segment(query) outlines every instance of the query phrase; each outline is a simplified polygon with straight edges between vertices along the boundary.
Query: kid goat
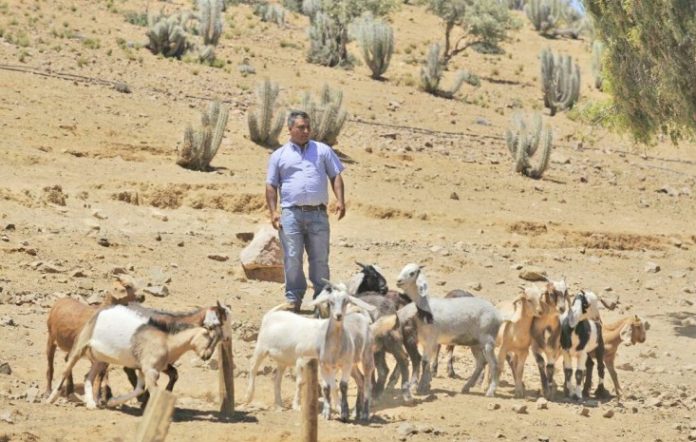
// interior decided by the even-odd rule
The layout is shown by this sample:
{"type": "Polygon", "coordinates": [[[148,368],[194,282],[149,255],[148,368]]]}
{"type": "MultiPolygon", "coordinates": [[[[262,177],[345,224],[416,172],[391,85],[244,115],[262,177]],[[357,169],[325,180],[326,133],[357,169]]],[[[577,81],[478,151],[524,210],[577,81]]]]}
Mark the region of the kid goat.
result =
{"type": "Polygon", "coordinates": [[[203,359],[207,360],[212,356],[216,345],[223,336],[223,328],[226,318],[220,318],[214,309],[209,309],[202,327],[185,324],[170,327],[126,307],[117,305],[100,310],[87,323],[80,333],[68,357],[68,361],[61,381],[46,400],[50,403],[54,402],[62,385],[72,368],[83,355],[87,355],[93,362],[85,383],[85,402],[89,409],[96,408],[92,387],[95,377],[106,368],[106,364],[115,364],[138,369],[138,383],[133,392],[117,397],[109,399],[106,406],[115,406],[156,387],[159,373],[179,359],[186,351],[193,350],[203,359]]]}

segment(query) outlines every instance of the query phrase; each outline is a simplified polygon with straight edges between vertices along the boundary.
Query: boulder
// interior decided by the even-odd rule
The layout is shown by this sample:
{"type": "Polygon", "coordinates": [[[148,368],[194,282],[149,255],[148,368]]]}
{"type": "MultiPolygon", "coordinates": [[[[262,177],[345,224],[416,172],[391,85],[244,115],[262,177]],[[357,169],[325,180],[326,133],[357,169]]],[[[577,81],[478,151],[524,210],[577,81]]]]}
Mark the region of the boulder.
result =
{"type": "Polygon", "coordinates": [[[519,278],[528,281],[545,281],[547,276],[547,272],[542,269],[537,267],[531,267],[531,266],[523,269],[519,274],[519,278]]]}
{"type": "Polygon", "coordinates": [[[240,258],[242,266],[248,279],[252,279],[265,281],[284,282],[283,255],[281,246],[277,231],[270,226],[262,226],[256,233],[252,241],[240,254],[240,258]]]}

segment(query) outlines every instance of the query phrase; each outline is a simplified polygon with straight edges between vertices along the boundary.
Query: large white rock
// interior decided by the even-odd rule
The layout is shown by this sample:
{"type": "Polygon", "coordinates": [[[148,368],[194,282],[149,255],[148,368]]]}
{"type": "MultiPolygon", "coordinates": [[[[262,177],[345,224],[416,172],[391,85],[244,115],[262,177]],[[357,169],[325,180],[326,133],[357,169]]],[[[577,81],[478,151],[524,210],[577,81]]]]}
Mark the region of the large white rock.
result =
{"type": "Polygon", "coordinates": [[[284,282],[283,255],[278,233],[272,226],[267,225],[260,228],[256,233],[252,241],[240,254],[240,259],[247,278],[265,281],[284,282]]]}

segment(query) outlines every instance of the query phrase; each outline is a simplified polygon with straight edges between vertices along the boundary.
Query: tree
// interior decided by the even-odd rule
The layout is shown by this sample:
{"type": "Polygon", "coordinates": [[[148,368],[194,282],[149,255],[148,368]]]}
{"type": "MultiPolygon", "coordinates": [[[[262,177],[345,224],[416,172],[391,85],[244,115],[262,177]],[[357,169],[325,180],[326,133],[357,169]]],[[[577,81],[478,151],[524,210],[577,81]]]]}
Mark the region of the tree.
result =
{"type": "Polygon", "coordinates": [[[603,59],[604,86],[612,97],[619,125],[631,132],[637,141],[647,143],[654,141],[656,133],[668,134],[674,143],[683,138],[693,138],[696,131],[696,41],[696,2],[675,0],[643,1],[584,0],[585,8],[593,18],[598,36],[605,44],[603,59]]]}
{"type": "Polygon", "coordinates": [[[506,37],[508,29],[512,28],[512,19],[506,5],[494,0],[423,0],[429,10],[442,19],[445,25],[445,39],[443,61],[445,65],[456,55],[470,47],[477,45],[496,48],[506,37]],[[453,43],[452,36],[455,27],[462,27],[463,34],[453,43]]]}

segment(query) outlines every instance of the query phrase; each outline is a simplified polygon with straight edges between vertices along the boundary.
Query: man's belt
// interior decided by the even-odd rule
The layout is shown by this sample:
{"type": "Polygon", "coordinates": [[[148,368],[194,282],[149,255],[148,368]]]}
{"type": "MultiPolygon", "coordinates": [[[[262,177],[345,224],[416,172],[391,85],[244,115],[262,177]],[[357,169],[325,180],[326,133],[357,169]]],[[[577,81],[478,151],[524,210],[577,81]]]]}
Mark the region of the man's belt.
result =
{"type": "Polygon", "coordinates": [[[322,204],[318,205],[294,205],[289,207],[292,209],[297,209],[304,212],[315,211],[326,211],[326,205],[322,204]]]}

